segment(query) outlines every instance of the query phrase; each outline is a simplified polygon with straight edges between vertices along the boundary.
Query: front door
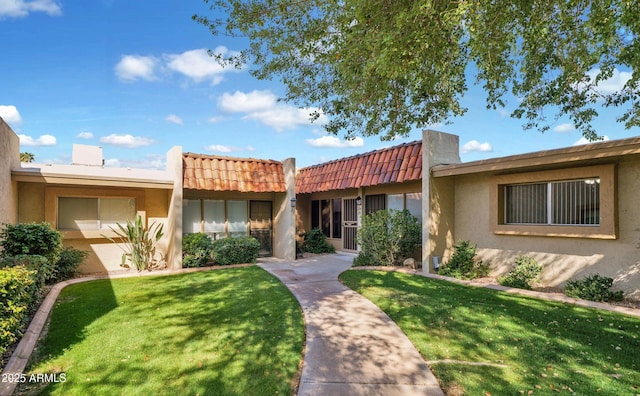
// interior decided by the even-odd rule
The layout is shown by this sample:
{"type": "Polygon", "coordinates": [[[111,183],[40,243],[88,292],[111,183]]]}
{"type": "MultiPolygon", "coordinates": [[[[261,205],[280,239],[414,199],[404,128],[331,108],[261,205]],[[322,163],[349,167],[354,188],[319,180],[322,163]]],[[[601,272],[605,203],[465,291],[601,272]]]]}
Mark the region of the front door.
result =
{"type": "Polygon", "coordinates": [[[357,218],[357,200],[355,199],[343,199],[344,206],[343,215],[343,249],[346,250],[357,251],[357,238],[356,240],[358,223],[357,218]]]}
{"type": "Polygon", "coordinates": [[[259,257],[263,257],[272,256],[272,201],[250,201],[250,235],[257,239],[260,243],[259,257]]]}

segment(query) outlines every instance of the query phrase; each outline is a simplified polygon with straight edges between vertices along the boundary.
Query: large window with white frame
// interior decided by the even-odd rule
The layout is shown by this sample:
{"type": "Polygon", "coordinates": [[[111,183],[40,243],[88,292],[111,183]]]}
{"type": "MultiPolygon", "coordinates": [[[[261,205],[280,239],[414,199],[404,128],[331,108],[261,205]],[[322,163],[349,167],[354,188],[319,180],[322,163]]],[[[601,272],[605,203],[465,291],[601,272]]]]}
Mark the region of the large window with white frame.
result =
{"type": "Polygon", "coordinates": [[[583,179],[537,183],[507,185],[504,189],[505,224],[530,224],[563,225],[596,226],[600,224],[600,178],[586,178],[583,179]]]}
{"type": "Polygon", "coordinates": [[[75,231],[106,230],[117,227],[117,223],[124,224],[135,219],[136,211],[136,198],[107,197],[69,197],[59,196],[57,210],[57,228],[62,231],[75,231]]]}
{"type": "Polygon", "coordinates": [[[203,232],[209,235],[214,239],[218,239],[226,237],[235,237],[248,235],[249,230],[248,201],[244,200],[206,200],[208,199],[183,200],[183,234],[203,232]]]}

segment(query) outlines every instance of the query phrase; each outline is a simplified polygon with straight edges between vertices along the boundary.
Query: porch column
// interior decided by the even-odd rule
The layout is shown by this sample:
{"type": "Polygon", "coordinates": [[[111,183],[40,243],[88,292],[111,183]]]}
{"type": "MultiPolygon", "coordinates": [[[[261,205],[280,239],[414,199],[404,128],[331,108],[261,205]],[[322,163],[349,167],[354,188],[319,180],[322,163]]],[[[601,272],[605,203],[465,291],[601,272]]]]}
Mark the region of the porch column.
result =
{"type": "Polygon", "coordinates": [[[286,260],[295,260],[296,256],[296,231],[295,200],[296,196],[295,189],[295,158],[288,158],[282,161],[284,175],[287,191],[283,194],[278,194],[274,202],[275,209],[274,230],[274,256],[286,260]]]}
{"type": "Polygon", "coordinates": [[[169,269],[178,269],[182,268],[182,217],[183,195],[183,177],[182,146],[173,146],[167,153],[167,172],[174,181],[174,185],[170,197],[167,218],[167,223],[164,229],[165,236],[162,238],[167,240],[166,261],[169,269]]]}
{"type": "Polygon", "coordinates": [[[438,257],[441,261],[447,250],[454,245],[454,223],[455,201],[453,178],[441,179],[431,179],[431,168],[436,165],[460,163],[459,150],[459,136],[431,130],[424,130],[422,137],[422,266],[424,272],[434,274],[433,257],[438,257]]]}

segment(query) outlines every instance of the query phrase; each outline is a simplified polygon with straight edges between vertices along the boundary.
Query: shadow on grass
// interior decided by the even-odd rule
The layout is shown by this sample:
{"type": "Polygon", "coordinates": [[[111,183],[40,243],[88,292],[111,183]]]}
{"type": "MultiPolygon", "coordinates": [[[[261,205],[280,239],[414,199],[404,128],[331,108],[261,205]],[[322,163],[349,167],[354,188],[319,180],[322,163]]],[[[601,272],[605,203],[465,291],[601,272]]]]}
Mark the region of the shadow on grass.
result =
{"type": "Polygon", "coordinates": [[[636,393],[640,382],[640,319],[619,314],[513,295],[488,289],[472,287],[394,272],[349,271],[340,276],[344,283],[373,300],[404,330],[428,361],[448,359],[490,363],[504,367],[436,363],[432,368],[446,388],[461,381],[478,387],[475,391],[491,390],[492,394],[511,394],[528,390],[552,392],[571,389],[579,394],[605,393],[614,394],[636,393]]]}
{"type": "MultiPolygon", "coordinates": [[[[301,311],[292,295],[279,281],[258,267],[249,267],[140,279],[122,279],[113,282],[117,308],[104,320],[113,322],[99,324],[107,335],[102,340],[94,329],[83,347],[88,355],[98,355],[91,361],[73,361],[65,383],[53,384],[44,390],[44,394],[216,394],[288,394],[296,387],[295,379],[301,358],[304,333],[301,311]]],[[[70,336],[66,343],[54,349],[61,355],[75,342],[81,341],[89,321],[71,324],[75,332],[81,336],[70,336]]],[[[80,309],[103,311],[104,304],[98,298],[80,309]]],[[[60,322],[59,327],[68,328],[60,322]]]]}
{"type": "Polygon", "coordinates": [[[71,285],[62,290],[54,307],[46,335],[46,342],[39,345],[43,346],[37,350],[38,359],[55,359],[86,338],[86,330],[93,322],[106,315],[117,307],[117,302],[110,279],[105,279],[71,285]],[[88,305],[92,309],[87,309],[88,305]]]}

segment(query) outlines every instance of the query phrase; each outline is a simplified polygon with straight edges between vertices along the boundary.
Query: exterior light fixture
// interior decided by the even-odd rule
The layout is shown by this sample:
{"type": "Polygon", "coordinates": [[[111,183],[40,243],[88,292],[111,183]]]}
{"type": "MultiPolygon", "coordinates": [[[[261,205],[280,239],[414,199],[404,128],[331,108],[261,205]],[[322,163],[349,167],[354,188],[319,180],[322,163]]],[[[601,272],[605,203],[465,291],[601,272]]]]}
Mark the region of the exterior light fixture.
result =
{"type": "Polygon", "coordinates": [[[358,196],[356,199],[356,203],[359,207],[362,203],[362,197],[358,196]]]}
{"type": "Polygon", "coordinates": [[[295,209],[296,205],[296,198],[294,197],[295,198],[291,198],[290,202],[292,210],[293,209],[295,209]]]}

